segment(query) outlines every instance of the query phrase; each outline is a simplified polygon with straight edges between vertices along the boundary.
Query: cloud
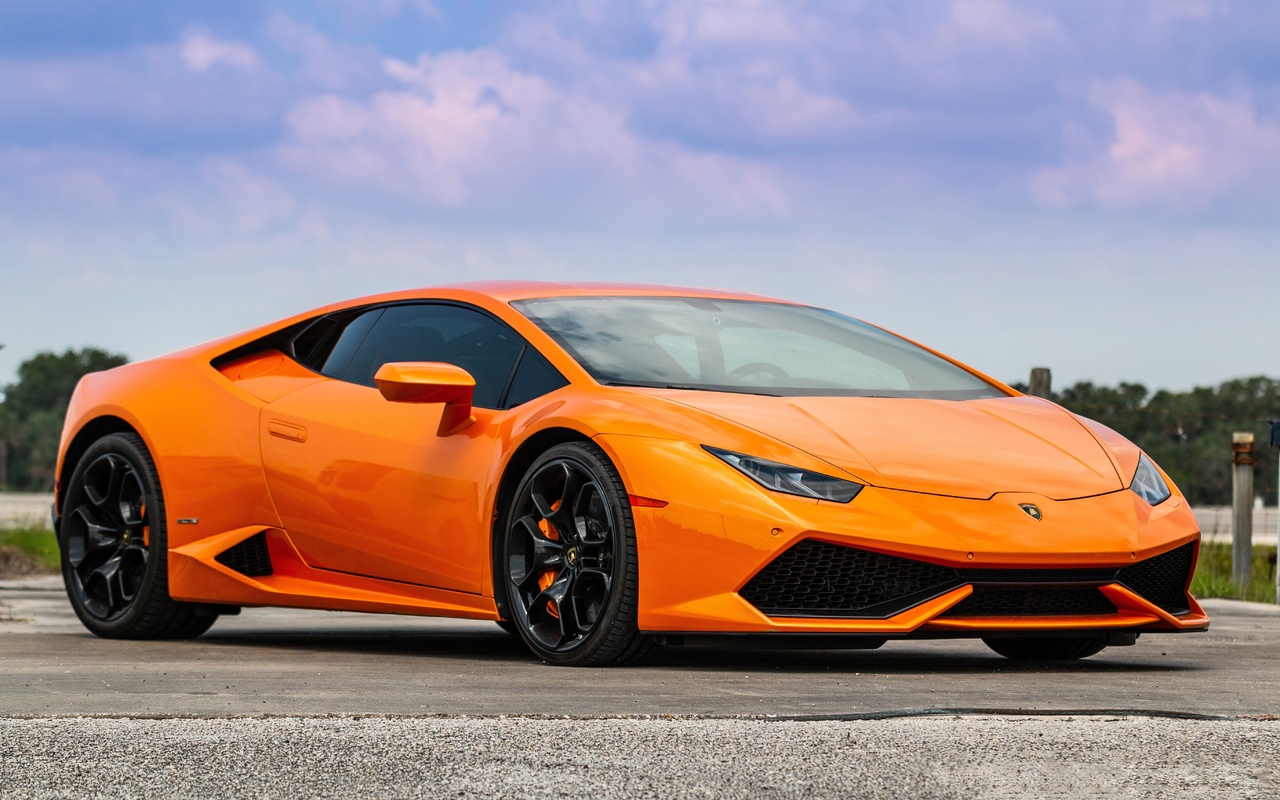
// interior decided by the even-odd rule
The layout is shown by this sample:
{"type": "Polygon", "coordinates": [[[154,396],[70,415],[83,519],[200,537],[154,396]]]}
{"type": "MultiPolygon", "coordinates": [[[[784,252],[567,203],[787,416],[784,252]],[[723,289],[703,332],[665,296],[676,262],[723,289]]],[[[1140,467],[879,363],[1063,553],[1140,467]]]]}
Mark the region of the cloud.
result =
{"type": "Polygon", "coordinates": [[[219,64],[240,68],[251,68],[258,65],[258,57],[253,48],[245,44],[219,40],[203,30],[193,30],[187,32],[183,37],[179,47],[181,59],[188,68],[196,72],[205,72],[219,64]]]}
{"type": "Polygon", "coordinates": [[[990,42],[1025,47],[1042,40],[1057,37],[1061,32],[1060,26],[1052,15],[1023,6],[1017,6],[998,0],[953,0],[950,9],[950,27],[957,35],[983,42],[990,42]]]}
{"type": "Polygon", "coordinates": [[[1257,198],[1259,188],[1274,199],[1274,188],[1280,178],[1280,122],[1261,117],[1251,95],[1222,96],[1204,92],[1156,91],[1128,78],[1096,81],[1089,94],[1091,104],[1106,115],[1112,128],[1108,137],[1085,144],[1074,158],[1059,166],[1035,172],[1030,183],[1036,198],[1049,205],[1071,205],[1093,201],[1106,208],[1125,208],[1146,204],[1182,207],[1203,207],[1224,196],[1244,194],[1257,198]]]}
{"type": "MultiPolygon", "coordinates": [[[[274,13],[265,27],[271,44],[299,60],[294,79],[309,89],[321,88],[329,91],[366,92],[375,90],[386,84],[382,63],[384,59],[375,48],[355,46],[334,41],[309,24],[297,21],[281,13],[274,13]]],[[[358,6],[368,12],[373,10],[358,6]]]]}
{"type": "Polygon", "coordinates": [[[1187,21],[1202,22],[1221,16],[1230,15],[1230,6],[1227,0],[1147,0],[1147,16],[1155,24],[1178,23],[1187,21]]]}
{"type": "Polygon", "coordinates": [[[887,216],[1027,208],[1166,208],[1171,205],[1230,208],[1275,174],[1274,77],[1251,73],[1258,55],[1237,58],[1214,42],[1245,41],[1250,25],[1215,1],[1116,5],[1099,14],[1072,3],[951,0],[906,4],[813,0],[545,0],[523,4],[491,24],[473,7],[388,0],[367,4],[328,0],[242,14],[237,24],[206,22],[194,9],[164,42],[123,40],[115,50],[0,60],[0,151],[44,153],[39,165],[5,173],[39,197],[126,214],[162,195],[174,223],[193,231],[199,214],[224,214],[227,230],[266,231],[311,202],[355,212],[435,209],[485,225],[498,214],[565,223],[632,219],[680,226],[829,225],[870,211],[887,216]],[[231,164],[269,188],[243,194],[252,211],[239,215],[226,188],[231,164]],[[423,31],[454,31],[466,26],[464,41],[427,47],[423,31]]]}
{"type": "Polygon", "coordinates": [[[290,137],[277,151],[282,161],[300,172],[334,183],[349,183],[417,201],[449,207],[516,208],[523,204],[552,202],[579,213],[593,208],[608,215],[610,201],[616,211],[666,208],[668,212],[711,202],[736,210],[777,212],[786,202],[764,170],[725,156],[698,153],[668,142],[649,141],[629,128],[624,107],[574,92],[539,75],[514,68],[505,56],[492,49],[421,56],[414,64],[388,59],[385,72],[400,84],[398,89],[378,92],[368,99],[349,99],[331,93],[298,101],[286,118],[290,137]]]}

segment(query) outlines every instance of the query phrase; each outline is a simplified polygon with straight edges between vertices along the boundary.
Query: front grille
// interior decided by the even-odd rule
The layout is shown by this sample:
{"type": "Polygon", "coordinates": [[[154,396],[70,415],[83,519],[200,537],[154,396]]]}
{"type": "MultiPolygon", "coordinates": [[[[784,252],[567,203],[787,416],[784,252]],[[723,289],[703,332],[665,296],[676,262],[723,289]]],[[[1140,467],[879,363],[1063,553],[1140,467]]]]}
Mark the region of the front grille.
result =
{"type": "Polygon", "coordinates": [[[963,569],[959,571],[966,583],[1032,583],[1036,584],[1053,583],[1115,582],[1117,569],[1114,567],[1101,568],[1052,569],[982,568],[963,569]]]}
{"type": "Polygon", "coordinates": [[[940,616],[944,618],[953,617],[1036,617],[1101,615],[1115,613],[1118,609],[1095,587],[1026,587],[1012,588],[983,586],[975,588],[972,594],[940,616]]]}
{"type": "Polygon", "coordinates": [[[995,568],[957,569],[806,538],[763,567],[740,591],[740,595],[767,616],[886,618],[964,584],[974,584],[976,592],[948,612],[947,616],[1068,616],[1115,613],[1115,606],[1095,588],[1099,585],[1118,582],[1171,614],[1185,614],[1189,610],[1185,594],[1194,556],[1194,542],[1126,567],[1057,569],[995,568]],[[1003,603],[1016,610],[1010,613],[976,612],[1003,603]],[[982,590],[991,585],[1001,586],[994,594],[982,590]],[[1021,596],[1010,593],[1014,586],[1024,590],[1021,596]],[[1083,592],[1051,590],[1054,586],[1083,592]]]}
{"type": "Polygon", "coordinates": [[[215,561],[248,577],[262,577],[272,575],[273,571],[265,532],[260,532],[229,548],[216,556],[215,561]]]}

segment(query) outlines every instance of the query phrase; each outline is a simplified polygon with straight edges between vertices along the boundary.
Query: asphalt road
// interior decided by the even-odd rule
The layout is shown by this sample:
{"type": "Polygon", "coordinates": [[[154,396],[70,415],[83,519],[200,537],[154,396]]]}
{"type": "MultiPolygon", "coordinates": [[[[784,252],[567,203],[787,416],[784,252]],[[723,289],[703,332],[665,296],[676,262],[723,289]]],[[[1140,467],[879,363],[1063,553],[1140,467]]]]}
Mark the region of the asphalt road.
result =
{"type": "Polygon", "coordinates": [[[893,642],[876,651],[665,650],[646,665],[624,669],[565,669],[543,665],[492,623],[269,609],[221,619],[203,638],[188,642],[127,642],[96,639],[75,621],[56,578],[0,582],[0,796],[419,796],[447,791],[462,796],[826,796],[1009,797],[1019,796],[1280,797],[1280,608],[1209,600],[1214,625],[1206,633],[1143,637],[1138,644],[1067,665],[1016,665],[969,641],[893,642]]]}
{"type": "Polygon", "coordinates": [[[448,719],[120,719],[0,720],[0,794],[27,797],[342,797],[803,798],[826,797],[911,798],[1254,798],[1275,800],[1280,724],[1107,717],[1099,718],[948,717],[873,721],[775,722],[734,719],[701,720],[452,718],[448,719]]]}
{"type": "Polygon", "coordinates": [[[1228,717],[1280,714],[1280,607],[1209,600],[1214,622],[1209,632],[1143,636],[1135,646],[1111,648],[1088,660],[1058,665],[1020,664],[997,657],[976,640],[892,642],[877,651],[768,651],[669,649],[640,667],[621,669],[569,669],[547,666],[534,659],[517,639],[486,622],[278,609],[247,609],[239,617],[223,617],[204,637],[183,643],[101,640],[87,633],[73,616],[57,577],[0,582],[0,616],[20,620],[0,623],[0,714],[275,714],[776,715],[860,715],[937,708],[1024,712],[1133,710],[1228,717]]]}

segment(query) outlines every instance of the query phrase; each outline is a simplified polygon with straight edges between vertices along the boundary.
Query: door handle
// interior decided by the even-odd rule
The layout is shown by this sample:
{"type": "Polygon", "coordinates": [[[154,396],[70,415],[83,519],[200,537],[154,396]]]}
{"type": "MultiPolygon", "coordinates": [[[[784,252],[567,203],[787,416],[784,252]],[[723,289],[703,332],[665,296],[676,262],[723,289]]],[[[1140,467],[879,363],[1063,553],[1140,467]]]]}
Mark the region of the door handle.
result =
{"type": "Polygon", "coordinates": [[[272,436],[300,443],[306,442],[307,437],[307,432],[305,428],[300,426],[271,419],[268,423],[268,432],[272,436]]]}

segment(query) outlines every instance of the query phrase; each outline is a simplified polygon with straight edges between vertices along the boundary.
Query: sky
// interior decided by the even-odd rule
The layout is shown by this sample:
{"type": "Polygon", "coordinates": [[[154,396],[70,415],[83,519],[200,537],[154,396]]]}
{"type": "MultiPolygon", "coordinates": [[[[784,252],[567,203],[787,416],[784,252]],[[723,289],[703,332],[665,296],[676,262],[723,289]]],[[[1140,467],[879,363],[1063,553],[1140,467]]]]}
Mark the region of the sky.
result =
{"type": "Polygon", "coordinates": [[[0,5],[0,344],[0,386],[35,352],[93,345],[143,359],[339,300],[382,291],[484,279],[617,280],[738,289],[830,307],[920,340],[1004,381],[1025,381],[1032,366],[1052,367],[1056,388],[1081,380],[1181,389],[1280,370],[1280,4],[1270,0],[1065,0],[1061,2],[772,0],[304,0],[289,1],[8,0],[0,5]]]}

